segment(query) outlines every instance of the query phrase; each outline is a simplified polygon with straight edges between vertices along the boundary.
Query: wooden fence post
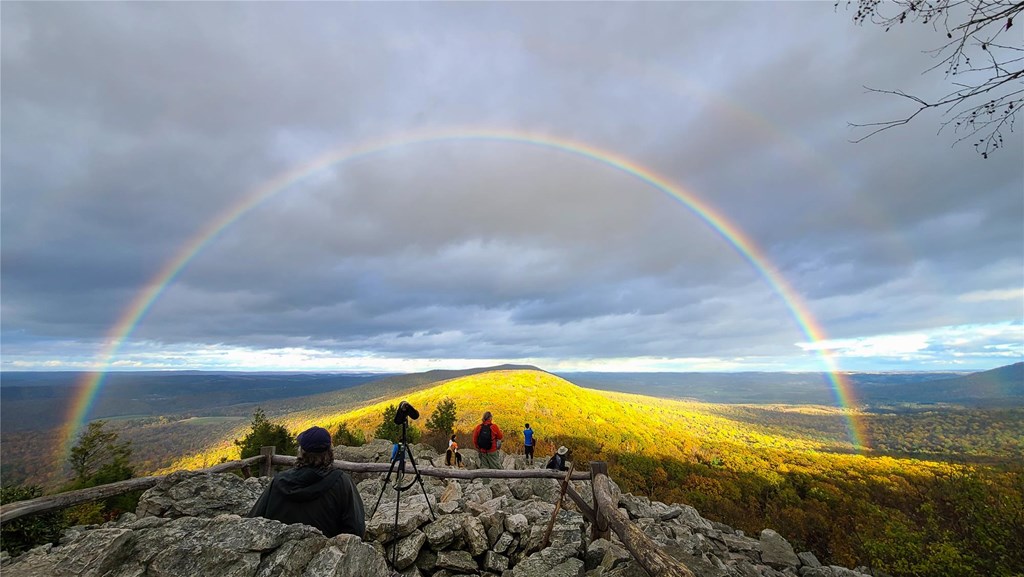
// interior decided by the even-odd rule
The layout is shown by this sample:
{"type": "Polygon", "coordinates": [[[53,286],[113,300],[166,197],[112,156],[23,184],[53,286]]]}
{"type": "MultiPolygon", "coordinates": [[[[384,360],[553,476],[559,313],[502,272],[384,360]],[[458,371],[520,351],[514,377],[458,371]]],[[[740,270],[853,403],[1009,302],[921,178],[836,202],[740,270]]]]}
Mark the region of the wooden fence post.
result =
{"type": "Polygon", "coordinates": [[[607,518],[600,509],[594,482],[595,477],[599,474],[608,475],[608,470],[607,463],[602,461],[591,462],[591,475],[592,501],[594,505],[594,514],[595,520],[591,527],[591,541],[602,538],[605,539],[610,539],[610,530],[607,518]]]}
{"type": "Polygon", "coordinates": [[[260,467],[260,476],[272,477],[274,473],[273,466],[273,460],[276,450],[276,446],[263,446],[261,449],[261,454],[263,457],[260,467]]]}
{"type": "Polygon", "coordinates": [[[653,577],[694,577],[693,573],[684,564],[668,555],[663,549],[618,509],[616,498],[612,491],[610,478],[605,474],[595,472],[592,481],[595,498],[595,505],[599,507],[597,518],[604,519],[605,523],[613,529],[625,547],[648,573],[653,577]]]}
{"type": "Polygon", "coordinates": [[[544,549],[548,547],[550,543],[550,537],[558,514],[561,508],[562,502],[568,488],[574,465],[571,463],[565,477],[561,483],[560,492],[551,518],[547,526],[542,543],[541,549],[544,549]]]}

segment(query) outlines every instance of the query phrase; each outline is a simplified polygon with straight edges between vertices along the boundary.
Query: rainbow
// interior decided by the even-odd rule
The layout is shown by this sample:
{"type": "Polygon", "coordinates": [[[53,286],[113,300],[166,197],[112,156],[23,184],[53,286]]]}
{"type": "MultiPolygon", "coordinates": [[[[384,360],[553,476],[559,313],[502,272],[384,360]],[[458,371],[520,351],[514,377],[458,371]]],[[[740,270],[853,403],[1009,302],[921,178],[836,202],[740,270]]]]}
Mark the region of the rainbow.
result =
{"type": "MultiPolygon", "coordinates": [[[[328,167],[397,148],[448,141],[492,141],[534,146],[578,156],[612,167],[661,191],[680,202],[709,225],[739,253],[764,279],[786,304],[804,335],[812,342],[825,341],[825,333],[791,285],[787,282],[760,248],[735,225],[694,194],[624,157],[583,143],[550,135],[523,131],[463,129],[401,135],[400,137],[365,142],[352,147],[329,151],[268,181],[208,223],[185,243],[177,255],[170,259],[137,295],[108,333],[104,346],[97,357],[96,370],[86,375],[77,387],[63,433],[61,450],[66,456],[82,427],[114,357],[150,308],[168,286],[198,253],[224,230],[252,209],[307,177],[328,167]]],[[[851,409],[856,405],[852,387],[826,349],[820,353],[838,404],[845,410],[849,438],[856,450],[866,447],[864,429],[851,409]]]]}

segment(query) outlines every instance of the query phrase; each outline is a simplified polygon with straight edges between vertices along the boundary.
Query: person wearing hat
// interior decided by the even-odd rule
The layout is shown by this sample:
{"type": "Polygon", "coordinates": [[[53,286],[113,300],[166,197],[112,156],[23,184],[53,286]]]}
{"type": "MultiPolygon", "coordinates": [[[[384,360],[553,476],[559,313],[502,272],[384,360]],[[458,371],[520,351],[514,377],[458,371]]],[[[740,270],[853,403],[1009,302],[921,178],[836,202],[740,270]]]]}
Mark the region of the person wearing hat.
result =
{"type": "Polygon", "coordinates": [[[364,507],[361,497],[349,475],[333,466],[333,456],[331,436],[326,429],[314,426],[299,434],[298,438],[299,450],[295,466],[275,476],[250,511],[247,517],[261,517],[277,520],[287,524],[300,523],[312,526],[320,530],[328,538],[344,533],[362,536],[365,530],[364,507]]]}
{"type": "Polygon", "coordinates": [[[568,453],[568,449],[564,446],[560,446],[557,451],[556,454],[551,457],[546,465],[546,468],[556,470],[563,471],[567,470],[566,460],[568,453]]]}

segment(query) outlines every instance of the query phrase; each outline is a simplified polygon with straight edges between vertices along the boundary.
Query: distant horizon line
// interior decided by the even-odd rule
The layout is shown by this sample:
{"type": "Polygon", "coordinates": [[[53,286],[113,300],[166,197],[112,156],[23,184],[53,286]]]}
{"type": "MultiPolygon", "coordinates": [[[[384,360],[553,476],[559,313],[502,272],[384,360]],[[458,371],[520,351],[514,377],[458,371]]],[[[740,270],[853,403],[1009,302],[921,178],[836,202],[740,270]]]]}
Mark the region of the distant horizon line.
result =
{"type": "MultiPolygon", "coordinates": [[[[103,372],[113,374],[152,373],[229,373],[252,374],[322,374],[351,375],[407,375],[440,371],[468,371],[492,368],[496,370],[502,370],[500,365],[465,368],[437,368],[420,371],[405,372],[366,370],[287,370],[206,369],[154,368],[96,370],[66,369],[6,369],[0,368],[0,373],[63,373],[86,374],[103,372]]],[[[535,369],[554,374],[567,373],[645,374],[736,374],[753,373],[798,374],[828,374],[830,371],[796,370],[694,370],[688,371],[652,370],[551,370],[531,365],[530,367],[522,366],[517,370],[528,370],[535,369]]],[[[1024,363],[1022,361],[986,368],[959,368],[908,369],[841,370],[837,372],[846,374],[895,373],[967,373],[982,372],[1024,363]]]]}

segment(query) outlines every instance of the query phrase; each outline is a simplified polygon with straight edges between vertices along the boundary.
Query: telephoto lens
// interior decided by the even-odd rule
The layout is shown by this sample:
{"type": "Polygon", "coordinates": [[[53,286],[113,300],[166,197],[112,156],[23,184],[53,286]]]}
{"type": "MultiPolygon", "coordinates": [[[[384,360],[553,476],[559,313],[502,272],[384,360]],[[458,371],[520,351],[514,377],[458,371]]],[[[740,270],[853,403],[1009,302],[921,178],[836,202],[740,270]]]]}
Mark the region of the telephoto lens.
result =
{"type": "Polygon", "coordinates": [[[394,419],[395,424],[401,424],[407,420],[407,418],[418,419],[419,417],[419,411],[406,401],[402,400],[400,403],[396,411],[394,419]]]}

